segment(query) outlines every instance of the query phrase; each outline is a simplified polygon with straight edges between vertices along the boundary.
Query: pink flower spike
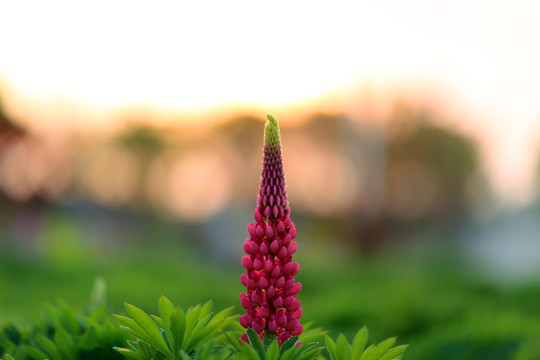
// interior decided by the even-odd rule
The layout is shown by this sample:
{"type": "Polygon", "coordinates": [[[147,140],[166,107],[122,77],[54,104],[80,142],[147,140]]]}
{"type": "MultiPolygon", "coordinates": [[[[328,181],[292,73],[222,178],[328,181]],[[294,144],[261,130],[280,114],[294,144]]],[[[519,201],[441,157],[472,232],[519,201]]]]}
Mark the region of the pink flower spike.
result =
{"type": "MultiPolygon", "coordinates": [[[[304,329],[298,320],[302,314],[300,303],[296,298],[301,289],[301,283],[295,283],[294,275],[299,271],[298,263],[292,263],[292,255],[297,251],[298,245],[293,240],[296,236],[296,228],[290,217],[290,211],[285,184],[278,121],[274,116],[269,114],[265,129],[264,137],[263,164],[256,208],[253,215],[255,222],[247,224],[247,231],[250,237],[242,245],[247,256],[242,257],[241,262],[246,271],[240,278],[242,285],[247,288],[246,293],[240,293],[240,303],[247,312],[238,319],[244,328],[252,327],[262,339],[266,333],[276,334],[280,345],[292,336],[299,335],[304,329]]],[[[246,334],[242,334],[240,341],[248,341],[246,334]]]]}

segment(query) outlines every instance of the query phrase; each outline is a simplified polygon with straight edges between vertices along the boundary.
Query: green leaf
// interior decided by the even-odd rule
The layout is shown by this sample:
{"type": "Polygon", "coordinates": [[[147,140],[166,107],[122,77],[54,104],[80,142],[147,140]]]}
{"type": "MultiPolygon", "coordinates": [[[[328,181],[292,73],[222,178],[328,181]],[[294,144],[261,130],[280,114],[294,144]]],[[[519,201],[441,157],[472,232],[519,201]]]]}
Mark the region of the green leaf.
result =
{"type": "MultiPolygon", "coordinates": [[[[278,339],[271,341],[267,346],[267,352],[266,357],[267,355],[267,360],[278,360],[279,356],[279,344],[277,340],[278,339]]],[[[274,337],[275,338],[275,334],[272,333],[274,337]]],[[[265,337],[266,339],[266,335],[265,333],[265,337]]]]}
{"type": "Polygon", "coordinates": [[[5,359],[3,360],[14,360],[14,358],[9,354],[5,354],[5,359]]]}
{"type": "Polygon", "coordinates": [[[265,332],[263,339],[263,344],[266,350],[267,348],[268,350],[269,345],[274,342],[277,342],[277,338],[275,334],[276,333],[265,332]]]}
{"type": "Polygon", "coordinates": [[[316,328],[312,329],[311,327],[313,324],[312,320],[304,325],[304,329],[302,333],[299,337],[299,342],[300,340],[303,344],[304,343],[318,342],[327,332],[321,328],[316,328]]]}
{"type": "Polygon", "coordinates": [[[174,306],[170,300],[164,296],[161,296],[158,302],[159,313],[162,321],[162,326],[166,334],[167,339],[171,348],[174,353],[175,351],[175,339],[171,328],[172,320],[172,315],[175,309],[174,306]]]}
{"type": "Polygon", "coordinates": [[[204,342],[214,335],[215,332],[228,326],[235,317],[229,317],[230,313],[231,313],[233,308],[231,307],[219,313],[210,320],[206,326],[198,331],[196,335],[192,335],[192,339],[190,341],[191,346],[196,347],[200,343],[204,342]]]}
{"type": "Polygon", "coordinates": [[[200,321],[209,314],[210,314],[212,310],[213,304],[212,300],[211,300],[206,303],[206,304],[202,306],[199,316],[198,321],[200,321]]]}
{"type": "Polygon", "coordinates": [[[100,307],[104,307],[106,303],[106,283],[105,279],[101,278],[96,278],[94,282],[90,297],[89,303],[90,309],[94,309],[100,307]]]}
{"type": "Polygon", "coordinates": [[[171,331],[173,335],[174,341],[174,354],[178,353],[183,343],[186,325],[186,316],[183,310],[178,307],[173,312],[171,316],[171,331]]]}
{"type": "Polygon", "coordinates": [[[298,336],[293,336],[288,339],[281,345],[280,352],[280,358],[282,357],[285,352],[295,346],[298,340],[298,336]]]}
{"type": "Polygon", "coordinates": [[[367,342],[368,336],[368,330],[366,326],[364,326],[357,332],[353,340],[352,347],[352,359],[355,360],[361,359],[360,358],[367,342]]]}
{"type": "Polygon", "coordinates": [[[27,352],[27,354],[35,360],[41,360],[49,358],[49,356],[44,353],[44,352],[37,348],[29,345],[24,344],[23,346],[22,344],[23,349],[27,352]]]}
{"type": "Polygon", "coordinates": [[[320,347],[318,343],[314,343],[307,346],[306,346],[296,358],[296,360],[310,360],[315,358],[324,348],[325,347],[320,347]]]}
{"type": "Polygon", "coordinates": [[[55,344],[49,339],[40,334],[39,333],[36,337],[37,342],[43,349],[47,354],[49,359],[54,360],[62,360],[63,358],[57,348],[55,344]]]}
{"type": "Polygon", "coordinates": [[[77,347],[73,339],[66,331],[62,329],[58,329],[55,333],[54,338],[57,348],[62,355],[63,358],[68,359],[76,359],[78,356],[78,352],[77,347]]]}
{"type": "Polygon", "coordinates": [[[200,336],[200,332],[203,327],[207,324],[212,314],[208,314],[203,318],[199,318],[199,319],[191,333],[190,339],[188,341],[184,349],[186,352],[190,353],[198,341],[197,341],[200,336]]]}
{"type": "Polygon", "coordinates": [[[74,311],[63,301],[59,301],[58,304],[59,311],[58,314],[58,319],[60,323],[61,327],[69,333],[74,335],[78,335],[81,331],[81,327],[76,315],[74,311]]]}
{"type": "Polygon", "coordinates": [[[201,304],[189,309],[188,310],[185,317],[185,329],[183,341],[181,347],[182,349],[186,349],[192,333],[197,323],[201,309],[201,304]]]}
{"type": "Polygon", "coordinates": [[[401,358],[401,356],[405,351],[407,349],[408,345],[402,345],[390,349],[381,356],[378,360],[392,360],[396,359],[401,358]]]}
{"type": "Polygon", "coordinates": [[[369,355],[370,357],[371,352],[374,350],[375,346],[374,344],[371,344],[364,350],[360,358],[360,360],[366,360],[369,355]]]}
{"type": "Polygon", "coordinates": [[[368,352],[368,351],[365,352],[361,359],[362,360],[376,360],[389,349],[395,344],[396,338],[394,337],[383,341],[374,347],[368,352]]]}
{"type": "Polygon", "coordinates": [[[126,310],[131,317],[149,334],[152,340],[150,344],[163,353],[171,357],[172,357],[172,353],[165,341],[157,325],[148,314],[147,314],[142,310],[132,305],[126,303],[125,306],[126,310]]]}
{"type": "Polygon", "coordinates": [[[340,334],[337,339],[336,345],[336,349],[338,357],[341,360],[350,360],[351,358],[351,354],[352,350],[346,338],[343,334],[340,334]]]}
{"type": "Polygon", "coordinates": [[[146,360],[140,354],[136,352],[131,349],[117,347],[113,347],[114,350],[121,354],[125,357],[130,359],[141,360],[146,360]]]}
{"type": "Polygon", "coordinates": [[[259,356],[260,360],[266,360],[266,354],[264,346],[261,340],[259,334],[253,329],[248,327],[247,331],[247,335],[251,345],[255,350],[259,356]]]}
{"type": "Polygon", "coordinates": [[[260,357],[258,353],[253,347],[246,343],[242,341],[241,343],[237,341],[238,345],[239,343],[238,349],[240,354],[244,356],[238,358],[243,359],[248,359],[252,360],[256,359],[260,359],[260,357]]]}
{"type": "Polygon", "coordinates": [[[327,352],[328,352],[331,359],[332,360],[337,360],[339,359],[335,342],[327,335],[325,337],[325,344],[327,352]]]}

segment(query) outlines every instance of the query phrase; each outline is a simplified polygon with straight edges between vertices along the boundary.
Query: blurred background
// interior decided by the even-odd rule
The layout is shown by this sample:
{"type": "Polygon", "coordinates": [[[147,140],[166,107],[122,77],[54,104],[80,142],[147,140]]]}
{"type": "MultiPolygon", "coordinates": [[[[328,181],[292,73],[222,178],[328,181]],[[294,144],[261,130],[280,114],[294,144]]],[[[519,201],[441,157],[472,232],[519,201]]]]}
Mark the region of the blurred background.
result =
{"type": "Polygon", "coordinates": [[[57,1],[1,3],[0,31],[0,320],[27,327],[39,319],[41,304],[61,298],[79,308],[85,305],[95,277],[107,280],[110,311],[121,312],[124,300],[154,312],[161,293],[184,308],[213,298],[217,309],[239,304],[242,246],[256,201],[261,163],[265,114],[272,111],[280,120],[287,189],[298,236],[303,320],[349,336],[366,324],[375,342],[397,334],[399,343],[411,343],[406,359],[540,359],[540,148],[540,53],[538,49],[540,5],[525,1],[335,1],[330,5],[303,1],[262,3],[244,1],[183,3],[171,1],[153,3],[126,1],[81,3],[57,1]]]}

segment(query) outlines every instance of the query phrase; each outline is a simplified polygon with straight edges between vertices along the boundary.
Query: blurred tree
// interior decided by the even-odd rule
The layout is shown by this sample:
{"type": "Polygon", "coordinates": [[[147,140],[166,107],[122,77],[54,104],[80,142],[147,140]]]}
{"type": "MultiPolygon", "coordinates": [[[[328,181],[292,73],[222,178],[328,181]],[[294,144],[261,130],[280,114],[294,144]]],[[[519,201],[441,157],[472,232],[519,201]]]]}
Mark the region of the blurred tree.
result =
{"type": "Polygon", "coordinates": [[[408,109],[399,109],[390,120],[387,159],[387,209],[390,214],[401,219],[427,218],[443,223],[453,224],[455,221],[463,219],[469,212],[469,185],[473,177],[479,170],[479,159],[477,149],[473,140],[458,132],[435,124],[431,115],[423,111],[418,112],[408,109]]]}
{"type": "Polygon", "coordinates": [[[153,200],[148,198],[147,193],[147,188],[149,181],[150,168],[155,160],[168,146],[163,131],[147,122],[142,121],[130,122],[129,124],[113,138],[112,150],[117,156],[114,158],[118,161],[117,169],[125,169],[121,174],[119,171],[119,176],[125,178],[118,181],[121,183],[128,184],[132,184],[132,190],[126,193],[125,197],[127,201],[131,200],[131,204],[140,207],[147,208],[153,200]]]}

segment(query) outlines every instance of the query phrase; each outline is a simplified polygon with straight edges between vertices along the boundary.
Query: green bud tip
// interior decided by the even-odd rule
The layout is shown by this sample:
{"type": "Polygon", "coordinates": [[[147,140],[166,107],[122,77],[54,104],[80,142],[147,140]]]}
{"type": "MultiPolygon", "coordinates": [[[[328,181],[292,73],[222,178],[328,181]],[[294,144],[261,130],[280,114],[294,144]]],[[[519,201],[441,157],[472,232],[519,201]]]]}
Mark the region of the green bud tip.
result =
{"type": "Polygon", "coordinates": [[[266,146],[275,148],[280,146],[280,135],[278,119],[272,114],[268,112],[267,117],[267,121],[265,127],[265,142],[266,146]]]}

